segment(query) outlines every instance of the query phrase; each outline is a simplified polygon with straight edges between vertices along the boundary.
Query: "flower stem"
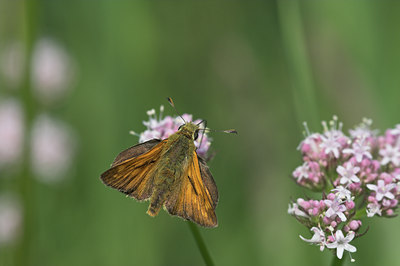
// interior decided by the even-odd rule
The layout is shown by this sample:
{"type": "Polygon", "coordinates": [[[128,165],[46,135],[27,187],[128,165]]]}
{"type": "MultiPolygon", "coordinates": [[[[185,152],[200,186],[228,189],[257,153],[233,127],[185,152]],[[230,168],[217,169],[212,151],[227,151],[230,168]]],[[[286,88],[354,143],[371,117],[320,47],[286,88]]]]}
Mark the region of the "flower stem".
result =
{"type": "Polygon", "coordinates": [[[346,257],[345,255],[347,254],[343,254],[343,255],[342,259],[339,259],[336,255],[335,253],[332,260],[331,266],[340,266],[344,265],[344,262],[346,257]]]}
{"type": "Polygon", "coordinates": [[[189,221],[187,223],[193,236],[201,254],[203,258],[206,265],[210,266],[214,265],[214,264],[210,255],[208,251],[204,241],[199,231],[197,226],[193,223],[189,221]]]}
{"type": "Polygon", "coordinates": [[[278,20],[279,18],[283,47],[289,69],[292,82],[292,93],[295,111],[299,125],[304,121],[308,121],[311,127],[314,128],[319,124],[314,84],[311,67],[309,62],[306,45],[304,38],[304,32],[300,9],[300,5],[298,0],[277,0],[278,10],[278,20]]]}
{"type": "MultiPolygon", "coordinates": [[[[34,232],[33,224],[34,212],[33,208],[34,204],[34,199],[33,182],[31,176],[30,161],[30,151],[29,134],[26,134],[24,141],[24,155],[22,168],[20,177],[18,180],[18,185],[24,212],[24,218],[22,232],[22,236],[16,247],[15,254],[15,265],[28,265],[31,255],[32,239],[32,235],[34,232]]],[[[23,81],[21,86],[20,95],[21,100],[24,107],[24,112],[26,132],[29,132],[32,124],[35,113],[35,102],[31,91],[30,78],[30,71],[31,57],[34,40],[36,36],[37,8],[37,3],[34,1],[27,0],[23,2],[23,26],[22,24],[25,53],[25,60],[23,81]]]]}

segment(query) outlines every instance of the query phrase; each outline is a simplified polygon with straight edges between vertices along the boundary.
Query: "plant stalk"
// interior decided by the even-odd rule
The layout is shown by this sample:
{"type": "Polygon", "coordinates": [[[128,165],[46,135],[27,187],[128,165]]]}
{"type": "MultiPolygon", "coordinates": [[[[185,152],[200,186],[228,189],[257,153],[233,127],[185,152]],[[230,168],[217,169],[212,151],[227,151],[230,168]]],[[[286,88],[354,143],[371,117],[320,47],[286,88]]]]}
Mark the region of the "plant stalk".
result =
{"type": "Polygon", "coordinates": [[[189,221],[187,223],[193,236],[196,243],[206,265],[208,266],[212,266],[215,264],[214,263],[209,253],[205,243],[201,235],[197,226],[193,223],[189,221]]]}

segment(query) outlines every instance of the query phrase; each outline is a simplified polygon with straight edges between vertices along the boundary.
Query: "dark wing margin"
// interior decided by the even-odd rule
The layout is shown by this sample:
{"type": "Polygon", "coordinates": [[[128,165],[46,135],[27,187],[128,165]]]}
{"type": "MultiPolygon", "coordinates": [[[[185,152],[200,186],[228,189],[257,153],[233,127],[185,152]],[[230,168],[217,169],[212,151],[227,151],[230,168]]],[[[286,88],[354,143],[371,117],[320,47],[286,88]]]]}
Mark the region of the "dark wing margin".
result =
{"type": "Polygon", "coordinates": [[[205,161],[202,157],[198,156],[199,165],[201,176],[202,179],[206,187],[210,193],[214,207],[215,208],[218,203],[219,197],[217,187],[213,177],[205,161]]]}
{"type": "Polygon", "coordinates": [[[162,142],[158,141],[158,144],[154,145],[151,149],[140,144],[132,147],[118,155],[111,168],[103,173],[100,177],[104,184],[120,191],[138,200],[146,200],[151,196],[153,189],[153,180],[156,174],[157,167],[156,166],[163,149],[163,144],[167,143],[164,139],[162,142]],[[136,157],[131,157],[128,159],[122,160],[118,164],[118,158],[124,159],[128,153],[130,157],[133,154],[141,154],[136,157]],[[148,151],[144,153],[141,151],[148,149],[148,151]]]}
{"type": "Polygon", "coordinates": [[[114,160],[111,166],[112,167],[122,162],[132,158],[132,157],[136,157],[147,152],[153,148],[156,145],[162,141],[158,139],[153,139],[142,143],[138,144],[131,147],[125,150],[118,154],[116,158],[114,160]]]}
{"type": "MultiPolygon", "coordinates": [[[[214,199],[218,199],[217,189],[214,182],[211,182],[209,176],[204,179],[208,182],[209,189],[203,180],[197,155],[194,151],[193,159],[184,175],[181,177],[180,184],[165,203],[166,210],[172,215],[176,215],[205,227],[217,227],[217,218],[214,210],[217,203],[214,199]]],[[[204,168],[204,172],[209,172],[209,170],[204,168]]]]}

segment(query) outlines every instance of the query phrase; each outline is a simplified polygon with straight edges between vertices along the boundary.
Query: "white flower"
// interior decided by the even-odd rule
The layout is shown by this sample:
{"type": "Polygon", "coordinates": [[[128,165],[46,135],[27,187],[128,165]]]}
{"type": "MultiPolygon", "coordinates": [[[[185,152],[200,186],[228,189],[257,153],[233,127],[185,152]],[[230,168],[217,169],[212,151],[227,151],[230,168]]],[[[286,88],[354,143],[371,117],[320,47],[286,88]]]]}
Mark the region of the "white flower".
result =
{"type": "Polygon", "coordinates": [[[325,154],[329,155],[327,154],[333,153],[334,157],[337,158],[339,157],[339,149],[341,146],[341,145],[337,140],[336,134],[335,134],[332,132],[329,131],[325,133],[325,137],[324,135],[321,135],[322,143],[320,143],[320,148],[323,149],[324,149],[325,154]]]}
{"type": "Polygon", "coordinates": [[[334,189],[331,190],[335,192],[336,196],[339,199],[346,199],[347,201],[351,201],[351,191],[342,186],[338,186],[334,189]]]}
{"type": "Polygon", "coordinates": [[[14,241],[18,236],[22,221],[22,211],[19,200],[13,195],[6,195],[8,194],[0,196],[0,246],[7,243],[14,241]]]}
{"type": "Polygon", "coordinates": [[[342,204],[338,198],[335,198],[333,201],[329,200],[324,200],[325,204],[329,207],[325,214],[327,218],[333,218],[337,216],[339,216],[339,217],[343,222],[347,220],[347,219],[343,212],[347,211],[346,210],[346,207],[343,205],[342,204]]]}
{"type": "Polygon", "coordinates": [[[353,139],[364,139],[375,135],[379,132],[376,130],[371,130],[370,128],[372,124],[372,120],[367,118],[363,118],[362,123],[356,127],[352,130],[349,130],[350,134],[353,139]]]}
{"type": "Polygon", "coordinates": [[[154,130],[146,130],[140,134],[139,137],[139,143],[141,143],[145,142],[149,140],[156,139],[161,139],[161,132],[154,130]]]}
{"type": "Polygon", "coordinates": [[[296,168],[294,172],[293,171],[293,176],[296,177],[298,182],[300,182],[303,178],[308,179],[309,177],[309,167],[307,162],[304,163],[304,164],[296,168]]]}
{"type": "Polygon", "coordinates": [[[344,250],[346,250],[350,252],[356,252],[357,248],[352,245],[349,244],[353,239],[355,235],[356,234],[352,231],[349,232],[345,238],[341,230],[337,230],[335,236],[334,235],[335,241],[332,243],[327,243],[326,246],[331,249],[337,249],[337,257],[342,260],[344,250]]]}
{"type": "Polygon", "coordinates": [[[360,139],[364,138],[369,137],[374,134],[373,133],[369,128],[361,127],[357,127],[353,130],[349,130],[350,134],[350,136],[354,139],[360,139]]]}
{"type": "Polygon", "coordinates": [[[373,191],[376,191],[376,198],[379,202],[384,197],[391,199],[394,199],[394,195],[389,191],[393,189],[397,186],[395,183],[391,183],[386,185],[385,184],[384,180],[378,180],[377,185],[371,184],[367,184],[367,188],[373,191]]]}
{"type": "Polygon", "coordinates": [[[346,184],[355,182],[360,182],[360,180],[356,175],[360,170],[360,168],[356,166],[354,166],[350,163],[348,163],[345,168],[342,166],[338,166],[337,168],[337,172],[341,175],[340,184],[346,184]]]}
{"type": "Polygon", "coordinates": [[[0,101],[0,168],[3,168],[3,166],[8,164],[17,162],[21,156],[23,148],[24,126],[23,110],[20,104],[17,100],[10,99],[0,101]]]}
{"type": "MultiPolygon", "coordinates": [[[[316,142],[316,141],[320,139],[321,135],[322,134],[316,133],[314,133],[309,135],[302,141],[301,141],[297,148],[297,150],[300,150],[304,143],[310,146],[312,152],[314,153],[318,153],[320,149],[316,142]]],[[[308,128],[307,131],[309,134],[308,128]]]]}
{"type": "Polygon", "coordinates": [[[379,214],[377,215],[381,216],[381,212],[380,205],[375,203],[369,203],[367,206],[367,211],[366,209],[367,215],[367,217],[372,217],[376,214],[379,214]]]}
{"type": "Polygon", "coordinates": [[[70,84],[74,75],[73,64],[71,59],[68,54],[59,44],[48,38],[40,39],[35,46],[32,59],[32,84],[38,98],[46,103],[48,102],[52,102],[61,98],[65,95],[70,87],[70,84]]]}
{"type": "Polygon", "coordinates": [[[394,147],[388,144],[386,144],[385,149],[380,150],[379,153],[382,157],[383,156],[381,163],[383,165],[385,165],[391,162],[396,166],[399,166],[400,164],[400,151],[398,147],[394,147]]]}
{"type": "Polygon", "coordinates": [[[355,156],[357,162],[361,162],[364,156],[370,159],[372,159],[372,156],[370,152],[369,152],[371,148],[365,140],[366,139],[362,139],[358,141],[357,141],[352,144],[352,149],[348,148],[343,150],[343,153],[347,153],[352,154],[355,156]]]}
{"type": "Polygon", "coordinates": [[[400,134],[400,124],[397,124],[394,129],[390,130],[390,133],[394,135],[396,135],[400,134]]]}
{"type": "Polygon", "coordinates": [[[75,140],[70,128],[63,123],[52,118],[47,115],[41,114],[35,121],[33,127],[31,139],[31,155],[32,167],[36,177],[44,181],[56,181],[64,176],[70,168],[75,150],[75,140]]]}
{"type": "Polygon", "coordinates": [[[293,203],[292,207],[289,203],[288,212],[288,214],[296,216],[308,218],[309,217],[306,213],[299,209],[297,204],[295,203],[293,203]]]}
{"type": "Polygon", "coordinates": [[[309,243],[314,244],[320,245],[320,251],[323,251],[326,243],[326,240],[324,232],[319,228],[315,227],[312,227],[310,230],[314,232],[314,234],[311,239],[307,239],[300,235],[299,236],[302,240],[309,243]]]}

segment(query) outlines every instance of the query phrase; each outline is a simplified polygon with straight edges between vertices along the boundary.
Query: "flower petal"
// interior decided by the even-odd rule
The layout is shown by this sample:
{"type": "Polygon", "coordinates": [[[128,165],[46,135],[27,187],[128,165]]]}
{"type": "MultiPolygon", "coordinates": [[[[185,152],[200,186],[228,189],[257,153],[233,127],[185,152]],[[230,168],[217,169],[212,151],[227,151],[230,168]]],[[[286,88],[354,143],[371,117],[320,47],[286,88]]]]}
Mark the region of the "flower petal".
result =
{"type": "Polygon", "coordinates": [[[344,250],[344,247],[341,245],[340,244],[337,248],[337,257],[340,259],[342,259],[344,250]]]}
{"type": "Polygon", "coordinates": [[[345,241],[348,242],[352,241],[355,235],[356,234],[352,231],[350,231],[345,238],[345,241]]]}
{"type": "Polygon", "coordinates": [[[347,243],[344,245],[344,249],[350,252],[355,252],[357,251],[356,247],[347,243]]]}

